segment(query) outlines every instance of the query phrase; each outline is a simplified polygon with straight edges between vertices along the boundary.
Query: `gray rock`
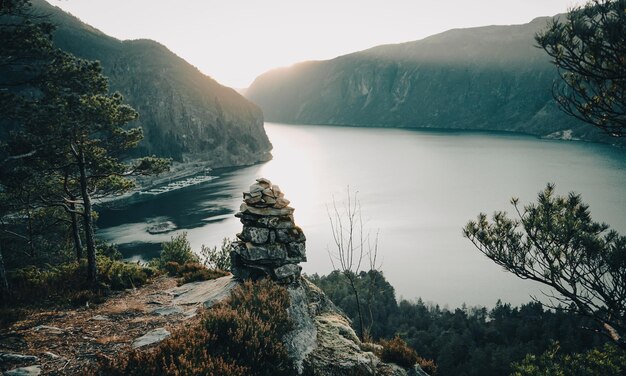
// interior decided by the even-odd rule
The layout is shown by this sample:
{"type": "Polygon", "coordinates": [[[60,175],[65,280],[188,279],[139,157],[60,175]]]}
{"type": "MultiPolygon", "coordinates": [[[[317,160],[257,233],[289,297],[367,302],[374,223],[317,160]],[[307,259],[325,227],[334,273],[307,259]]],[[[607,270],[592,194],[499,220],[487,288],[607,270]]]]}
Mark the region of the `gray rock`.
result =
{"type": "Polygon", "coordinates": [[[246,204],[251,205],[253,205],[259,203],[263,200],[263,196],[261,195],[259,195],[255,197],[251,197],[244,200],[246,204]]]}
{"type": "Polygon", "coordinates": [[[248,262],[255,261],[257,262],[271,260],[278,260],[285,259],[287,256],[286,246],[278,243],[263,245],[255,245],[249,242],[237,248],[237,251],[242,258],[248,262]]]}
{"type": "Polygon", "coordinates": [[[256,179],[257,184],[264,187],[264,188],[268,188],[272,186],[272,184],[270,180],[265,178],[260,178],[256,179]]]}
{"type": "Polygon", "coordinates": [[[97,315],[92,317],[91,316],[90,320],[97,321],[105,321],[110,319],[106,316],[102,315],[97,315]]]}
{"type": "Polygon", "coordinates": [[[280,197],[278,198],[277,198],[275,203],[274,206],[276,208],[283,208],[287,207],[290,203],[290,201],[284,198],[280,197]]]}
{"type": "Polygon", "coordinates": [[[242,231],[241,236],[242,240],[256,244],[263,244],[267,242],[269,237],[269,229],[257,227],[245,226],[242,231]]]}
{"type": "Polygon", "coordinates": [[[296,227],[288,229],[277,229],[276,233],[278,241],[282,243],[301,242],[307,240],[303,232],[300,228],[296,226],[296,227]]]}
{"type": "Polygon", "coordinates": [[[274,273],[278,279],[282,279],[287,278],[293,276],[298,276],[300,275],[301,267],[295,264],[288,264],[275,269],[274,268],[274,273]]]}
{"type": "Polygon", "coordinates": [[[292,286],[287,288],[290,298],[290,304],[287,310],[290,318],[294,324],[294,328],[283,339],[290,357],[294,362],[298,374],[302,374],[304,366],[303,363],[308,354],[312,352],[317,346],[317,330],[309,311],[309,301],[305,289],[300,285],[296,287],[292,286]]]}
{"type": "Polygon", "coordinates": [[[287,207],[281,208],[279,209],[270,207],[266,208],[258,208],[250,206],[249,207],[246,203],[242,203],[240,209],[241,213],[250,213],[263,216],[284,216],[293,214],[295,208],[287,207]]]}
{"type": "Polygon", "coordinates": [[[276,201],[276,198],[269,196],[265,196],[264,194],[263,199],[263,201],[267,204],[272,206],[275,205],[276,201]]]}
{"type": "Polygon", "coordinates": [[[258,219],[257,222],[260,225],[275,229],[286,228],[291,228],[295,227],[295,225],[292,217],[289,216],[285,217],[271,216],[273,217],[263,217],[258,219]]]}
{"type": "Polygon", "coordinates": [[[6,353],[0,352],[0,361],[5,362],[34,362],[38,360],[39,359],[35,356],[31,355],[26,355],[14,353],[6,353]]]}
{"type": "Polygon", "coordinates": [[[262,192],[265,188],[260,185],[260,184],[254,183],[256,184],[252,184],[249,188],[249,192],[251,195],[257,192],[262,192]]]}
{"type": "Polygon", "coordinates": [[[4,376],[37,376],[41,374],[41,366],[39,365],[34,365],[32,366],[17,368],[4,372],[4,376]]]}
{"type": "Polygon", "coordinates": [[[163,306],[155,309],[151,311],[151,314],[156,315],[163,316],[167,316],[175,314],[182,314],[184,311],[181,307],[177,306],[163,306]]]}
{"type": "Polygon", "coordinates": [[[136,349],[145,346],[157,343],[162,341],[170,336],[170,332],[163,328],[157,328],[136,339],[132,344],[133,349],[136,349]]]}
{"type": "Polygon", "coordinates": [[[171,303],[175,305],[197,305],[202,304],[208,308],[229,296],[232,289],[239,284],[233,277],[233,275],[229,275],[212,280],[189,283],[168,291],[175,296],[171,303]]]}
{"type": "Polygon", "coordinates": [[[33,330],[38,331],[43,331],[49,334],[55,334],[59,335],[64,333],[64,330],[60,328],[52,326],[42,325],[40,325],[35,327],[34,326],[33,330]]]}
{"type": "Polygon", "coordinates": [[[305,243],[303,242],[292,242],[287,245],[288,253],[289,257],[298,258],[302,258],[304,262],[306,259],[306,250],[305,243]]]}

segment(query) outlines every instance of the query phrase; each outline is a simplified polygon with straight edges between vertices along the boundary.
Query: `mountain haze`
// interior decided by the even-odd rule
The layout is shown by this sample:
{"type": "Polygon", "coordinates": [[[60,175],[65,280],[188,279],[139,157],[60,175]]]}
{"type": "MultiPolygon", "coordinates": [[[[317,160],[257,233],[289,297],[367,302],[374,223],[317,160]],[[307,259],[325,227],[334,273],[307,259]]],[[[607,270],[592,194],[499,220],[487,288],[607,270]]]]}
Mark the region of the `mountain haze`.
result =
{"type": "Polygon", "coordinates": [[[572,136],[590,140],[606,140],[600,132],[562,113],[552,97],[551,88],[558,75],[545,52],[534,46],[534,34],[547,25],[550,17],[543,17],[522,25],[481,27],[466,29],[455,29],[420,40],[406,43],[380,46],[325,61],[304,62],[291,67],[272,70],[258,77],[247,91],[246,96],[261,107],[268,121],[291,123],[450,129],[512,131],[528,133],[543,136],[572,128],[572,136]]]}
{"type": "Polygon", "coordinates": [[[54,41],[57,46],[82,58],[100,61],[105,75],[109,78],[110,89],[122,93],[125,101],[137,110],[141,117],[131,125],[143,127],[145,137],[138,149],[138,154],[172,157],[177,161],[207,161],[213,167],[246,165],[269,159],[271,146],[263,127],[263,116],[261,110],[232,89],[221,85],[157,42],[145,39],[121,41],[108,36],[58,8],[54,7],[42,0],[32,0],[34,8],[37,12],[47,15],[56,26],[54,41]]]}

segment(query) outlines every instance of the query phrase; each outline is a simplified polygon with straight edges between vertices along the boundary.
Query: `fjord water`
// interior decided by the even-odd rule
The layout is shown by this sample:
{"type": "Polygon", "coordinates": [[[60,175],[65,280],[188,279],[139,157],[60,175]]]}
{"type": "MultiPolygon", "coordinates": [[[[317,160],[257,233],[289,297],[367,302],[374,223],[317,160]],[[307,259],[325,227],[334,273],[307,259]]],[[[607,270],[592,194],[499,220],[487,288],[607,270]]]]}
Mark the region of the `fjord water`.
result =
{"type": "Polygon", "coordinates": [[[497,210],[512,212],[511,196],[519,197],[521,203],[534,202],[537,193],[549,182],[556,183],[558,194],[577,191],[590,206],[593,218],[607,223],[622,234],[626,234],[626,151],[598,144],[544,140],[521,135],[467,132],[445,132],[392,129],[266,124],[265,128],[274,147],[272,161],[251,167],[213,171],[217,178],[211,181],[156,196],[153,200],[132,204],[122,208],[100,210],[99,237],[117,243],[129,259],[146,259],[157,256],[160,242],[181,231],[186,231],[194,249],[221,244],[221,238],[232,237],[241,230],[241,223],[233,216],[241,202],[241,194],[257,177],[267,177],[282,188],[295,210],[295,219],[307,236],[307,262],[303,264],[305,273],[327,273],[332,269],[327,250],[333,246],[327,208],[335,197],[338,203],[345,199],[347,188],[358,193],[366,228],[374,235],[379,232],[379,256],[385,276],[396,289],[396,295],[409,299],[420,297],[427,301],[454,307],[463,304],[493,306],[498,298],[516,304],[528,302],[531,295],[540,295],[541,285],[521,280],[506,272],[478,252],[462,235],[461,228],[481,211],[490,214],[497,210]],[[146,231],[149,224],[168,220],[174,222],[179,230],[153,236],[146,231]]]}

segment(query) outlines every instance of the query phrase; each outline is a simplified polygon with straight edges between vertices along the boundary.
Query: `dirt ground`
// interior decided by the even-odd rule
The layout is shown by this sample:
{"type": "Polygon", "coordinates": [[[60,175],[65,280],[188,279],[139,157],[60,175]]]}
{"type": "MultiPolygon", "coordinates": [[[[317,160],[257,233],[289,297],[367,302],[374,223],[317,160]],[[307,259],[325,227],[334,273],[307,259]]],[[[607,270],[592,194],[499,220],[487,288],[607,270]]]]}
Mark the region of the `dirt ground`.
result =
{"type": "MultiPolygon", "coordinates": [[[[0,331],[0,370],[5,371],[18,367],[39,365],[44,375],[83,375],[85,367],[95,367],[99,356],[114,357],[118,354],[129,351],[134,340],[155,328],[164,328],[171,332],[176,328],[196,323],[199,317],[191,312],[158,313],[159,309],[167,308],[174,297],[166,291],[176,286],[176,279],[163,276],[157,278],[153,283],[138,289],[116,293],[102,304],[70,309],[58,310],[35,309],[27,310],[24,316],[8,328],[0,331]],[[37,356],[37,360],[24,361],[2,360],[2,353],[29,355],[37,356]]],[[[142,347],[147,349],[155,345],[142,347]]]]}

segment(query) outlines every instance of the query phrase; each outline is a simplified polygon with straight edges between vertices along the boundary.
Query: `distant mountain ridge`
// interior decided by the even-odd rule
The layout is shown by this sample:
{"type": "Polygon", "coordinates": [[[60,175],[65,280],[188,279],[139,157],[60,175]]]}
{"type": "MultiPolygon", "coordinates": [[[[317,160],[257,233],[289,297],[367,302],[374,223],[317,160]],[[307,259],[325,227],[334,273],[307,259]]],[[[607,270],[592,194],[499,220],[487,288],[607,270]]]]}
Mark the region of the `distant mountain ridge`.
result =
{"type": "Polygon", "coordinates": [[[597,141],[615,142],[595,129],[561,112],[552,96],[551,87],[558,78],[557,72],[544,51],[534,46],[534,34],[546,26],[550,17],[541,17],[523,25],[495,26],[450,30],[421,40],[399,44],[385,45],[323,61],[304,62],[291,67],[272,70],[258,77],[246,92],[246,96],[261,107],[268,121],[290,123],[474,130],[514,131],[543,136],[551,135],[558,137],[564,133],[575,138],[597,141]]]}
{"type": "Polygon", "coordinates": [[[54,33],[55,44],[64,50],[86,59],[100,61],[112,91],[118,91],[124,95],[125,101],[139,111],[140,119],[131,125],[143,127],[145,137],[138,149],[138,154],[165,156],[181,162],[206,161],[213,167],[248,165],[270,159],[271,145],[263,127],[263,115],[260,109],[232,89],[221,85],[157,42],[145,39],[121,41],[107,35],[43,0],[32,0],[34,10],[47,16],[58,27],[54,33]]]}

